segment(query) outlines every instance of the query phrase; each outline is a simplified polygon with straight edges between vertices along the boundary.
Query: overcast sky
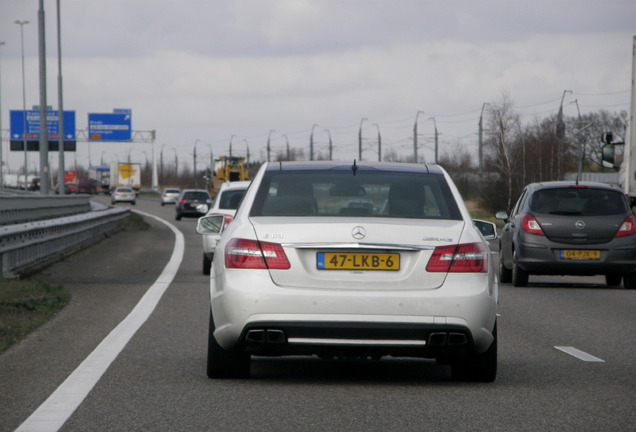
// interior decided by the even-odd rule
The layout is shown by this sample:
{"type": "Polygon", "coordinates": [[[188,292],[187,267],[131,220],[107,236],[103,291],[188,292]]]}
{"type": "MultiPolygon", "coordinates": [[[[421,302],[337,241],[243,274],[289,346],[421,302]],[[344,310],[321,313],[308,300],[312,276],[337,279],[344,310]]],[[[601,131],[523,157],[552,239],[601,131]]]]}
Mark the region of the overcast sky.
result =
{"type": "MultiPolygon", "coordinates": [[[[163,151],[164,161],[191,165],[195,142],[200,170],[213,149],[214,158],[228,153],[231,139],[234,155],[245,155],[248,146],[252,160],[264,160],[268,135],[273,152],[283,151],[287,143],[308,153],[312,128],[316,153],[326,154],[331,134],[335,159],[352,160],[358,154],[358,133],[361,123],[364,143],[363,160],[377,160],[378,130],[381,134],[383,150],[406,156],[413,154],[413,127],[417,116],[420,153],[427,162],[433,161],[432,140],[435,124],[439,132],[440,154],[456,151],[460,147],[476,153],[478,120],[484,103],[498,101],[506,91],[526,121],[557,113],[564,90],[573,90],[565,96],[564,114],[576,116],[576,99],[582,113],[604,109],[612,112],[629,109],[633,37],[636,33],[636,5],[633,0],[365,0],[61,0],[64,108],[76,112],[76,129],[86,129],[88,113],[108,113],[121,108],[131,109],[133,130],[155,130],[157,159],[163,151]]],[[[39,103],[38,68],[38,0],[0,0],[0,55],[1,117],[4,140],[8,139],[9,111],[22,109],[20,27],[15,20],[30,20],[24,28],[27,109],[39,103]]],[[[91,143],[78,142],[77,154],[67,153],[67,168],[76,161],[87,166],[89,153],[93,164],[130,158],[142,162],[153,154],[151,144],[91,143]]],[[[48,104],[57,109],[57,45],[56,0],[45,0],[48,85],[48,104]]],[[[20,170],[23,163],[23,153],[9,153],[6,140],[2,152],[10,170],[20,170]]],[[[30,165],[35,166],[40,157],[31,152],[30,165]]],[[[57,154],[51,156],[51,167],[57,167],[57,154]]]]}

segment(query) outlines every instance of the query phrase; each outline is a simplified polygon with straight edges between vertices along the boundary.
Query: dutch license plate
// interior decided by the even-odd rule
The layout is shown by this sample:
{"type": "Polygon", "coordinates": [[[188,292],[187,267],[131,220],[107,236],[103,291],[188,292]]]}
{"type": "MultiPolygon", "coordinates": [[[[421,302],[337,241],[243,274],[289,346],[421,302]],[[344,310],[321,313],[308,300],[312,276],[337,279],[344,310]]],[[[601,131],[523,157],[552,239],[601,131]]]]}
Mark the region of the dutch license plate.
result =
{"type": "Polygon", "coordinates": [[[596,260],[600,259],[600,250],[561,250],[561,258],[565,259],[569,259],[578,260],[578,259],[585,260],[596,260]]]}
{"type": "Polygon", "coordinates": [[[326,270],[384,270],[395,271],[400,269],[400,253],[353,253],[349,252],[345,253],[317,252],[317,269],[326,270]]]}

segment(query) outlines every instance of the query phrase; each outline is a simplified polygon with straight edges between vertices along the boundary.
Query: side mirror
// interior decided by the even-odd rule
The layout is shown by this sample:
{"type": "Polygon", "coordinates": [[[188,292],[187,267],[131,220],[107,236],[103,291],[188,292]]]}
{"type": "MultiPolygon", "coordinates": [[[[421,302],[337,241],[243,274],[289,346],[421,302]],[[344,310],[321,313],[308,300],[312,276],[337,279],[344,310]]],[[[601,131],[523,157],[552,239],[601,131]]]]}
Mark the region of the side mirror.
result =
{"type": "Polygon", "coordinates": [[[500,220],[507,221],[508,221],[509,217],[508,213],[505,211],[499,211],[495,214],[495,218],[500,220]]]}
{"type": "Polygon", "coordinates": [[[486,240],[493,240],[497,238],[497,233],[495,224],[491,222],[480,220],[473,220],[473,223],[482,234],[486,240]]]}
{"type": "Polygon", "coordinates": [[[199,218],[197,224],[196,229],[197,233],[202,234],[219,234],[223,231],[225,223],[225,215],[211,215],[199,218]]]}

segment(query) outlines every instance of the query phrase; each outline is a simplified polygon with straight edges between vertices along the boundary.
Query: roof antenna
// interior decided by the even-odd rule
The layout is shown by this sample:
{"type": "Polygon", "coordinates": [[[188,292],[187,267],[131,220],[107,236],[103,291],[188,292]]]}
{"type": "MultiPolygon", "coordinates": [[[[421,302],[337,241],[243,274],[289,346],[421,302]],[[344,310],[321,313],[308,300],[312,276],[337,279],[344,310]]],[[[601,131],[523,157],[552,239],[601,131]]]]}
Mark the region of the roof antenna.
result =
{"type": "Polygon", "coordinates": [[[356,174],[356,170],[357,172],[358,168],[356,164],[356,160],[354,158],[353,165],[351,167],[354,177],[356,174]]]}

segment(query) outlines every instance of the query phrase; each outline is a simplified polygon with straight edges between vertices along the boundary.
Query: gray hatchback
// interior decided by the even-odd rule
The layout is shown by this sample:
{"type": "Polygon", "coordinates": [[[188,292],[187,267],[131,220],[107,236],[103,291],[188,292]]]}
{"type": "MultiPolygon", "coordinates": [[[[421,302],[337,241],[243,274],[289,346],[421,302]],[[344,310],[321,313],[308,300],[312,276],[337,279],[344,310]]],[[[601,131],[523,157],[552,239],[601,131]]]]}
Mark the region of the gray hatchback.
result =
{"type": "Polygon", "coordinates": [[[621,190],[611,185],[591,182],[580,183],[559,181],[528,184],[523,190],[510,215],[505,211],[497,213],[497,218],[506,221],[500,240],[500,253],[499,276],[500,282],[511,282],[515,286],[526,286],[530,275],[605,275],[608,286],[619,286],[623,280],[625,288],[636,288],[636,220],[621,190]]]}

